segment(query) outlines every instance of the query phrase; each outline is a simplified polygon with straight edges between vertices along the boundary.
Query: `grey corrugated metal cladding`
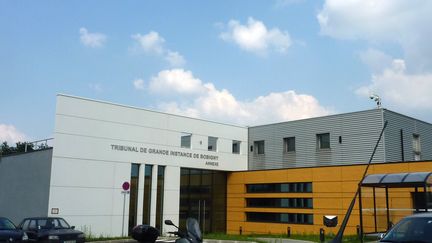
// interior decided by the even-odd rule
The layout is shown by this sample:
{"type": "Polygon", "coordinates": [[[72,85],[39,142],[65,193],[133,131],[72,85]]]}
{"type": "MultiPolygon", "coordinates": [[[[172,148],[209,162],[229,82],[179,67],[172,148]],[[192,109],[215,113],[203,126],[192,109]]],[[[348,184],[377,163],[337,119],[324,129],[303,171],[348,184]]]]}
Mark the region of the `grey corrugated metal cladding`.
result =
{"type": "MultiPolygon", "coordinates": [[[[385,162],[402,161],[401,143],[403,143],[405,161],[414,160],[412,140],[413,134],[419,134],[422,148],[432,148],[432,125],[428,123],[384,109],[373,109],[364,111],[341,114],[258,126],[249,127],[249,170],[307,167],[334,165],[363,164],[368,162],[385,120],[389,122],[388,126],[374,156],[373,162],[385,162]],[[295,137],[295,151],[287,151],[283,138],[295,137]],[[256,146],[255,141],[264,141],[264,153],[259,155],[256,146]],[[323,142],[329,142],[329,147],[319,148],[323,142]],[[401,129],[404,134],[401,141],[401,129]],[[325,134],[321,139],[319,134],[325,134]]],[[[422,149],[421,160],[432,159],[432,149],[422,149]]]]}

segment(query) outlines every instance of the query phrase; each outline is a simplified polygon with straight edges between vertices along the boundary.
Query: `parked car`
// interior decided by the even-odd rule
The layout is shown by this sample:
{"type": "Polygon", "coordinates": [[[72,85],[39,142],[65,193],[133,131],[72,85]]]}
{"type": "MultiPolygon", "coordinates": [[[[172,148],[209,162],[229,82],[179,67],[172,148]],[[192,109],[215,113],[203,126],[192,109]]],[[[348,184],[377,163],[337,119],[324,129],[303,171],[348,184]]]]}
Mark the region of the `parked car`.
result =
{"type": "Polygon", "coordinates": [[[27,233],[29,240],[40,242],[73,243],[80,243],[85,242],[85,235],[83,232],[76,230],[74,226],[71,227],[63,218],[55,217],[36,217],[32,218],[26,218],[19,224],[18,228],[21,229],[27,233]]]}
{"type": "Polygon", "coordinates": [[[381,238],[380,242],[411,242],[428,243],[432,243],[432,213],[420,213],[405,217],[401,220],[394,226],[381,238]]]}
{"type": "Polygon", "coordinates": [[[28,240],[28,237],[26,233],[21,230],[17,229],[17,228],[9,219],[2,217],[0,217],[0,242],[24,242],[28,240]]]}

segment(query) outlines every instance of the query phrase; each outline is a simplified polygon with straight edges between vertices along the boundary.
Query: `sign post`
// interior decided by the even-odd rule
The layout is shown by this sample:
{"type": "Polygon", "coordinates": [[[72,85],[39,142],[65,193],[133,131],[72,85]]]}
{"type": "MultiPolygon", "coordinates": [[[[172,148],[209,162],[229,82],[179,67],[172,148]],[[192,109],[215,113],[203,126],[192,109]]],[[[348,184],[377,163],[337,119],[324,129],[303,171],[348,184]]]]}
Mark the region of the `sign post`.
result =
{"type": "Polygon", "coordinates": [[[122,225],[122,237],[124,237],[124,231],[125,215],[125,207],[126,199],[126,195],[129,194],[130,185],[129,182],[124,182],[122,185],[122,189],[124,190],[120,193],[122,193],[124,197],[123,208],[122,225]]]}

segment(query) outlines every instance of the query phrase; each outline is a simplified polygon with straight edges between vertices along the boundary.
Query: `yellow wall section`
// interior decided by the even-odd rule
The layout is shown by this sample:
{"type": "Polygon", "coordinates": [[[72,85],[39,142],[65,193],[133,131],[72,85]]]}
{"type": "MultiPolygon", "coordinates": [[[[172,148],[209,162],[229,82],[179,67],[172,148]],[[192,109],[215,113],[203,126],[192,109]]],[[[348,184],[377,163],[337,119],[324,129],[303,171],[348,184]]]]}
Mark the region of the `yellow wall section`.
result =
{"type": "MultiPolygon", "coordinates": [[[[320,228],[324,228],[327,233],[337,233],[349,205],[357,189],[358,184],[365,170],[366,165],[351,165],[347,166],[338,166],[273,170],[238,172],[233,172],[228,175],[227,187],[227,234],[239,234],[241,229],[243,234],[286,234],[289,226],[292,234],[318,234],[320,228]],[[246,222],[246,212],[272,212],[295,213],[312,213],[314,218],[313,225],[269,223],[246,222]],[[290,198],[313,198],[313,209],[279,208],[246,208],[246,198],[275,198],[279,197],[290,198]],[[312,193],[246,193],[246,184],[265,183],[289,183],[292,182],[312,182],[312,193]],[[338,215],[338,226],[334,228],[328,228],[323,225],[323,215],[338,215]]],[[[415,190],[411,188],[389,190],[390,218],[394,224],[404,216],[411,214],[413,206],[410,192],[415,190]]],[[[368,174],[415,172],[432,171],[432,161],[422,162],[409,162],[374,164],[369,168],[368,174]]],[[[371,188],[362,188],[362,195],[364,228],[365,232],[374,231],[373,204],[373,194],[371,188]]],[[[376,195],[378,230],[385,230],[387,221],[386,214],[385,189],[376,189],[376,195]]],[[[356,226],[360,225],[358,199],[344,234],[356,234],[356,226]]]]}

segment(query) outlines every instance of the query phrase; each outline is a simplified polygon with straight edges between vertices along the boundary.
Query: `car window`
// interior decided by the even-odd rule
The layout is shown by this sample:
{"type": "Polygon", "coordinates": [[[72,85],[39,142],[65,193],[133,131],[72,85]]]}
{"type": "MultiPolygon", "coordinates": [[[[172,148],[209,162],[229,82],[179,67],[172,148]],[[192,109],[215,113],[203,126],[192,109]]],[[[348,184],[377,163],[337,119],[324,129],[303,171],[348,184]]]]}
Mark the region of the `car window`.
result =
{"type": "Polygon", "coordinates": [[[422,218],[407,218],[401,221],[391,230],[389,232],[381,241],[394,241],[398,242],[402,241],[406,242],[417,241],[432,243],[432,218],[422,218]]]}
{"type": "Polygon", "coordinates": [[[63,228],[70,228],[69,224],[63,219],[61,218],[60,217],[57,221],[58,226],[56,227],[63,228]]]}
{"type": "Polygon", "coordinates": [[[28,230],[36,230],[37,228],[36,220],[30,220],[28,227],[28,230]]]}
{"type": "Polygon", "coordinates": [[[37,223],[40,228],[43,229],[53,229],[55,227],[54,222],[54,220],[50,219],[39,219],[37,223]]]}
{"type": "Polygon", "coordinates": [[[29,230],[29,226],[30,220],[25,220],[22,224],[21,226],[23,230],[29,230]]]}
{"type": "Polygon", "coordinates": [[[14,224],[9,220],[4,218],[1,218],[0,221],[0,230],[12,230],[16,228],[14,224]]]}

